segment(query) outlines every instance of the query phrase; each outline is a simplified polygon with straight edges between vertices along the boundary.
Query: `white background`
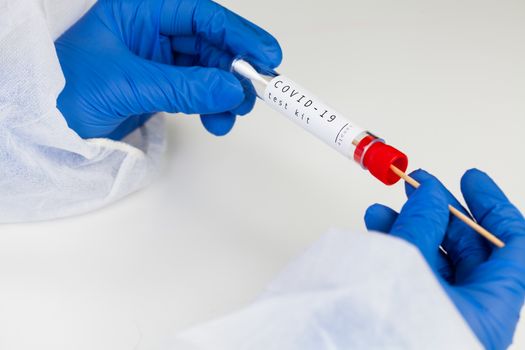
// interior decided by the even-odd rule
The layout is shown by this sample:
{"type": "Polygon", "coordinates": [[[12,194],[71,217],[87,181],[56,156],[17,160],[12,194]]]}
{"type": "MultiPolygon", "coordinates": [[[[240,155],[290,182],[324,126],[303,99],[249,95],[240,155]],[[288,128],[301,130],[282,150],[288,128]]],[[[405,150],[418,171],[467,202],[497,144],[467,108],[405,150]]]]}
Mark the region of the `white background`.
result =
{"type": "MultiPolygon", "coordinates": [[[[195,117],[169,116],[169,147],[165,165],[154,185],[108,208],[79,217],[45,223],[0,226],[0,349],[113,349],[150,348],[167,335],[242,307],[256,296],[280,269],[331,226],[364,230],[362,216],[368,205],[379,201],[399,209],[404,200],[402,186],[385,187],[352,163],[261,103],[250,116],[241,118],[230,136],[218,139],[206,134],[195,117]]],[[[525,209],[524,165],[525,95],[525,4],[522,0],[358,1],[249,1],[233,0],[222,2],[272,32],[281,42],[286,57],[280,70],[314,92],[351,119],[387,139],[410,155],[412,168],[422,167],[435,173],[458,195],[461,174],[470,167],[478,167],[491,173],[520,208],[525,209]]],[[[525,324],[517,332],[517,348],[525,346],[525,324]]]]}

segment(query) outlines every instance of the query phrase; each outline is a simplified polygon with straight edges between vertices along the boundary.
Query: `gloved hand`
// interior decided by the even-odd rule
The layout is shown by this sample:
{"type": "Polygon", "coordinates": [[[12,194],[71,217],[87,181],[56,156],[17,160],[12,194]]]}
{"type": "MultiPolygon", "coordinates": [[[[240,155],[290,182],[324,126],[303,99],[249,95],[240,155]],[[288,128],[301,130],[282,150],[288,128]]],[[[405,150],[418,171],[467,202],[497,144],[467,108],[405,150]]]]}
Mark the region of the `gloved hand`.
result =
{"type": "Polygon", "coordinates": [[[461,183],[463,195],[475,219],[483,226],[495,234],[506,243],[506,247],[500,249],[493,246],[458,219],[449,215],[448,204],[461,208],[459,204],[437,179],[423,171],[416,171],[412,176],[423,184],[417,191],[407,185],[408,200],[399,215],[387,206],[374,205],[369,208],[365,216],[365,221],[369,230],[384,232],[404,239],[417,246],[442,283],[449,296],[486,349],[504,349],[511,344],[513,336],[525,295],[525,221],[523,216],[509,201],[504,194],[488,176],[478,170],[470,170],[464,176],[461,183]],[[439,248],[440,244],[448,254],[444,254],[439,248]]]}
{"type": "Polygon", "coordinates": [[[56,41],[56,49],[66,80],[65,88],[60,95],[57,103],[69,126],[83,138],[106,137],[120,139],[142,124],[155,112],[182,112],[188,114],[201,114],[202,121],[207,130],[216,135],[224,135],[232,128],[237,115],[244,115],[252,109],[255,102],[255,94],[251,86],[244,86],[229,70],[232,60],[239,55],[246,56],[264,66],[275,67],[280,63],[282,56],[281,50],[276,40],[262,29],[215,3],[208,0],[101,0],[82,18],[56,41]]]}

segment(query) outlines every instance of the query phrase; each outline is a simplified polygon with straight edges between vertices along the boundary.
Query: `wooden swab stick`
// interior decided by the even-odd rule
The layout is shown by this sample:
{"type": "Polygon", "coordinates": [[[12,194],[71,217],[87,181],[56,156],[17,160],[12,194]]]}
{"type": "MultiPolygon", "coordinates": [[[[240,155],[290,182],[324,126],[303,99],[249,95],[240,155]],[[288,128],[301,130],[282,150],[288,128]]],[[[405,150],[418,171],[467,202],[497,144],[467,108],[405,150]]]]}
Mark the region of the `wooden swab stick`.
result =
{"type": "MultiPolygon", "coordinates": [[[[449,210],[453,215],[466,224],[479,234],[485,238],[499,248],[504,248],[505,244],[493,234],[484,228],[469,217],[456,208],[449,204],[449,210]]],[[[391,170],[409,184],[416,189],[420,187],[420,183],[395,166],[391,165],[391,170]]]]}

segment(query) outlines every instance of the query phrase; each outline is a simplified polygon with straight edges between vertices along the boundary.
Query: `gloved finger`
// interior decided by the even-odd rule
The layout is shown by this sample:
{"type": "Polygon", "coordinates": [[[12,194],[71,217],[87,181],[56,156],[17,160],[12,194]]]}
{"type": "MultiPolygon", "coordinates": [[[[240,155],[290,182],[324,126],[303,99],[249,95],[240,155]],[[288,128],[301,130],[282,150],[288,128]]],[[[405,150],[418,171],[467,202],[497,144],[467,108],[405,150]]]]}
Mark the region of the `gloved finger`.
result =
{"type": "Polygon", "coordinates": [[[163,111],[168,112],[182,112],[188,114],[210,114],[221,113],[237,108],[245,99],[243,88],[238,79],[233,74],[214,68],[188,67],[179,67],[161,64],[137,58],[130,61],[126,66],[130,83],[130,91],[127,95],[135,97],[123,104],[125,110],[117,112],[123,116],[163,111]],[[138,76],[139,72],[145,72],[138,76]]]}
{"type": "Polygon", "coordinates": [[[230,70],[234,57],[229,53],[216,47],[200,37],[196,36],[186,36],[182,37],[172,37],[172,46],[175,51],[178,52],[197,56],[199,64],[206,67],[213,67],[222,69],[228,71],[230,70]]]}
{"type": "Polygon", "coordinates": [[[182,67],[191,67],[197,65],[199,61],[199,59],[197,56],[179,53],[174,53],[174,65],[182,67]]]}
{"type": "Polygon", "coordinates": [[[200,38],[195,35],[188,36],[175,36],[171,38],[172,46],[173,51],[190,55],[198,55],[200,52],[200,38]]]}
{"type": "MultiPolygon", "coordinates": [[[[386,206],[379,204],[375,204],[369,207],[365,215],[365,223],[369,231],[374,231],[386,233],[390,232],[399,215],[397,212],[386,206]]],[[[439,252],[437,258],[436,257],[435,269],[439,276],[448,282],[452,282],[454,277],[452,266],[449,260],[449,257],[439,252]]]]}
{"type": "Polygon", "coordinates": [[[443,241],[449,221],[449,216],[447,198],[445,191],[439,182],[433,178],[422,182],[420,188],[412,194],[402,209],[398,218],[392,227],[391,234],[404,239],[417,246],[431,267],[437,269],[440,255],[439,246],[443,241]]]}
{"type": "Polygon", "coordinates": [[[282,51],[276,39],[267,32],[256,25],[212,1],[206,0],[183,0],[177,1],[165,0],[161,10],[160,29],[162,34],[176,36],[184,36],[197,35],[205,39],[218,48],[230,52],[233,56],[242,55],[247,55],[264,65],[271,67],[275,67],[279,65],[282,59],[282,51]]]}
{"type": "MultiPolygon", "coordinates": [[[[196,44],[198,40],[195,36],[191,37],[184,37],[172,38],[173,47],[177,52],[175,62],[178,65],[199,64],[203,66],[209,66],[229,70],[233,59],[230,55],[214,47],[208,43],[201,44],[196,44]]],[[[235,109],[230,112],[236,115],[246,115],[253,109],[256,99],[256,93],[252,84],[246,79],[240,79],[241,85],[243,86],[245,97],[244,101],[235,109]]]]}
{"type": "Polygon", "coordinates": [[[231,111],[233,114],[243,116],[251,112],[256,102],[256,93],[254,88],[252,84],[247,80],[241,80],[241,85],[243,86],[245,97],[244,101],[235,109],[231,111]]]}
{"type": "Polygon", "coordinates": [[[390,232],[393,225],[397,219],[399,214],[392,209],[386,206],[379,204],[374,204],[368,208],[365,214],[364,218],[366,227],[370,231],[374,231],[386,233],[390,232]]]}
{"type": "Polygon", "coordinates": [[[504,260],[516,265],[525,266],[525,219],[518,209],[511,203],[502,191],[488,175],[478,170],[474,169],[468,171],[463,177],[461,183],[462,192],[469,207],[478,223],[497,236],[507,245],[503,248],[493,250],[489,261],[497,259],[504,260]]]}
{"type": "MultiPolygon", "coordinates": [[[[485,239],[460,220],[454,216],[450,216],[449,223],[445,237],[442,243],[442,247],[446,250],[455,270],[455,282],[461,284],[470,273],[487,259],[490,253],[490,250],[485,239]]],[[[459,202],[434,176],[423,170],[417,170],[410,175],[419,182],[423,182],[431,180],[437,181],[445,194],[447,202],[467,215],[470,215],[462,206],[459,202]]],[[[413,187],[407,184],[406,188],[407,196],[410,196],[415,190],[413,187]]]]}
{"type": "Polygon", "coordinates": [[[151,114],[144,114],[142,115],[132,116],[128,118],[115,129],[108,137],[109,139],[116,140],[121,140],[129,134],[138,128],[144,125],[153,115],[151,114]]]}
{"type": "Polygon", "coordinates": [[[166,64],[173,64],[174,62],[174,58],[172,50],[171,39],[168,37],[161,35],[159,39],[160,52],[158,58],[157,56],[158,62],[162,62],[166,64]]]}
{"type": "Polygon", "coordinates": [[[201,115],[201,121],[206,130],[212,134],[216,136],[223,136],[229,133],[233,127],[235,123],[236,119],[235,115],[229,112],[224,113],[207,115],[201,115]]]}

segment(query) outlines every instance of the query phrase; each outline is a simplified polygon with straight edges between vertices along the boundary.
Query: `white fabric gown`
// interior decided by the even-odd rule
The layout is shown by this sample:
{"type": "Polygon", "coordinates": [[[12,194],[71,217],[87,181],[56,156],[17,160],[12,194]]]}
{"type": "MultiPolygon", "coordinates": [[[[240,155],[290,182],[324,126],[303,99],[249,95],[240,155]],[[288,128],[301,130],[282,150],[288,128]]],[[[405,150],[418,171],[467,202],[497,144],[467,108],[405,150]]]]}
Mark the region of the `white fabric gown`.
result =
{"type": "Polygon", "coordinates": [[[480,349],[481,345],[440,285],[417,249],[404,241],[387,235],[374,233],[356,233],[339,230],[333,230],[323,237],[279,275],[253,304],[229,316],[192,329],[165,343],[162,349],[227,350],[306,350],[437,349],[480,349]]]}
{"type": "Polygon", "coordinates": [[[164,135],[161,117],[157,116],[122,142],[100,139],[83,140],[68,127],[63,117],[56,107],[56,100],[64,85],[64,79],[56,54],[53,41],[85,12],[92,4],[82,0],[68,1],[0,0],[0,222],[34,221],[69,216],[93,210],[108,204],[146,185],[154,174],[164,150],[164,135]]]}

